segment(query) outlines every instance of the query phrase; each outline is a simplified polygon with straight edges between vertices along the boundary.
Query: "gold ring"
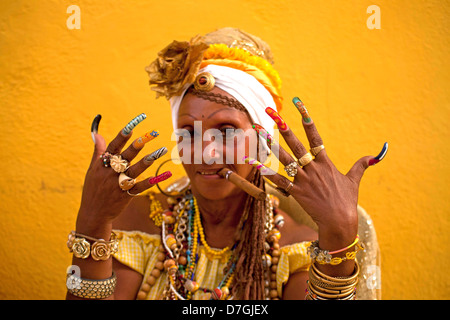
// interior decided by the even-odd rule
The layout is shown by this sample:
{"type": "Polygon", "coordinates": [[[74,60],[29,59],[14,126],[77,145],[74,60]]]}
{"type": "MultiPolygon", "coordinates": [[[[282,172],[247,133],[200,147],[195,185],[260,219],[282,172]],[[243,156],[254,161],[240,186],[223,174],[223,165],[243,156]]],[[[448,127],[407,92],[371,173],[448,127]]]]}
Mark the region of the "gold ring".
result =
{"type": "Polygon", "coordinates": [[[133,197],[141,195],[139,193],[137,194],[133,194],[128,191],[130,190],[127,190],[127,193],[128,195],[133,197]]]}
{"type": "Polygon", "coordinates": [[[295,185],[291,182],[290,181],[288,187],[287,187],[283,190],[287,193],[289,193],[289,192],[292,188],[292,187],[295,185]]]}
{"type": "Polygon", "coordinates": [[[289,177],[293,177],[297,174],[298,170],[298,166],[297,162],[294,161],[288,164],[288,165],[284,167],[284,169],[289,177]]]}
{"type": "Polygon", "coordinates": [[[135,185],[136,181],[136,179],[133,179],[129,177],[123,173],[120,173],[119,178],[119,184],[120,188],[124,191],[126,191],[130,189],[135,185]]]}
{"type": "Polygon", "coordinates": [[[118,173],[122,173],[126,171],[129,167],[129,164],[127,160],[124,159],[123,160],[121,155],[114,155],[110,157],[109,164],[114,171],[118,173]]]}
{"type": "Polygon", "coordinates": [[[299,165],[303,167],[310,163],[313,159],[312,153],[308,152],[299,159],[298,160],[299,165]]]}
{"type": "Polygon", "coordinates": [[[316,156],[325,148],[324,145],[319,145],[321,146],[317,146],[310,149],[310,153],[314,156],[316,156]]]}

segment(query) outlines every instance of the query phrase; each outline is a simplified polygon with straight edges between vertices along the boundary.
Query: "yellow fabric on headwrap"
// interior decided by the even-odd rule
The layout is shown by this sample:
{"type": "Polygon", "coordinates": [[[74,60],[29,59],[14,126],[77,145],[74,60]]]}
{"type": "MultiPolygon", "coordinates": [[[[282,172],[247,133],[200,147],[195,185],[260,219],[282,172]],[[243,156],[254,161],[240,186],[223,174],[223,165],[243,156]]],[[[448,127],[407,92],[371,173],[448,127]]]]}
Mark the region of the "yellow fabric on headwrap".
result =
{"type": "Polygon", "coordinates": [[[244,49],[233,47],[231,48],[224,44],[211,44],[204,53],[202,62],[200,68],[204,67],[211,64],[229,67],[243,71],[255,77],[271,94],[277,107],[277,110],[280,111],[282,107],[282,103],[283,99],[281,95],[281,80],[278,73],[268,61],[260,57],[251,54],[244,49]]]}

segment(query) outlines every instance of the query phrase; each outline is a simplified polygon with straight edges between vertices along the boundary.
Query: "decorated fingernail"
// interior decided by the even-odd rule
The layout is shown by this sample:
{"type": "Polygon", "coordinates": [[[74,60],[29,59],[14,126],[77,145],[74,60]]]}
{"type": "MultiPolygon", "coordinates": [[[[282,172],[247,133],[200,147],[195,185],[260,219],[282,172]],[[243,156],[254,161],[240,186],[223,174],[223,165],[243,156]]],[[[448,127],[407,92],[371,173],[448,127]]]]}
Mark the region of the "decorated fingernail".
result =
{"type": "Polygon", "coordinates": [[[253,124],[252,126],[255,131],[264,138],[267,142],[269,146],[274,145],[275,143],[273,138],[261,125],[257,124],[253,124]]]}
{"type": "Polygon", "coordinates": [[[128,135],[137,125],[145,119],[146,119],[146,114],[142,113],[129,122],[124,128],[122,132],[123,132],[124,135],[128,135]]]}
{"type": "Polygon", "coordinates": [[[311,121],[312,121],[306,108],[303,103],[298,97],[294,97],[292,101],[298,110],[301,114],[304,122],[307,123],[311,123],[311,121]]]}
{"type": "Polygon", "coordinates": [[[93,140],[93,141],[95,145],[95,134],[99,133],[98,132],[98,129],[99,123],[102,117],[99,113],[94,119],[91,125],[91,136],[93,140]]]}
{"type": "Polygon", "coordinates": [[[263,165],[262,163],[255,159],[251,158],[247,156],[244,156],[243,159],[244,162],[249,164],[258,169],[262,174],[266,175],[271,173],[270,169],[263,165]]]}
{"type": "Polygon", "coordinates": [[[388,150],[388,144],[389,143],[385,142],[381,151],[377,156],[370,160],[369,161],[369,166],[372,166],[376,164],[382,160],[385,156],[388,150]]]}
{"type": "Polygon", "coordinates": [[[288,129],[288,127],[284,120],[281,117],[276,111],[269,107],[268,106],[265,110],[268,115],[274,120],[278,127],[280,131],[287,131],[288,129]]]}
{"type": "Polygon", "coordinates": [[[156,184],[165,180],[171,177],[172,175],[173,174],[169,171],[167,171],[155,177],[149,179],[149,183],[152,184],[156,184]]]}
{"type": "Polygon", "coordinates": [[[156,138],[159,134],[157,131],[151,131],[140,137],[133,142],[133,147],[136,149],[140,149],[147,143],[152,140],[156,138]]]}
{"type": "Polygon", "coordinates": [[[161,157],[167,153],[168,151],[169,150],[165,147],[163,147],[159,149],[148,155],[145,159],[146,162],[150,162],[155,160],[161,157]]]}

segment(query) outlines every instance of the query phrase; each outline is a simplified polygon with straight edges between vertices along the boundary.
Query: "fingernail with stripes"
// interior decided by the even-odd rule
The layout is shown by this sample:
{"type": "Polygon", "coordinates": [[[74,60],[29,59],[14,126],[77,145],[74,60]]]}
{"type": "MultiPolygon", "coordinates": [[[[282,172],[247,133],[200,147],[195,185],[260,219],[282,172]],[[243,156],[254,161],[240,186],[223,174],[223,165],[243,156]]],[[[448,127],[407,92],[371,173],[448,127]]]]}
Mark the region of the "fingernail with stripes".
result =
{"type": "Polygon", "coordinates": [[[301,114],[304,122],[307,123],[311,123],[311,121],[312,121],[306,108],[303,103],[298,97],[294,97],[292,101],[298,110],[301,114]]]}
{"type": "Polygon", "coordinates": [[[370,160],[369,161],[369,166],[372,166],[380,162],[385,156],[388,150],[388,144],[389,143],[385,142],[381,151],[377,156],[370,160]]]}
{"type": "Polygon", "coordinates": [[[280,131],[287,131],[288,129],[288,127],[284,120],[281,117],[276,111],[269,107],[268,106],[265,110],[268,115],[274,120],[278,127],[280,131]]]}
{"type": "Polygon", "coordinates": [[[157,131],[151,131],[140,137],[133,142],[133,147],[136,149],[140,149],[147,143],[152,140],[156,138],[159,134],[157,131]]]}
{"type": "Polygon", "coordinates": [[[168,151],[169,150],[165,147],[163,147],[157,150],[145,157],[145,161],[147,162],[151,162],[161,157],[167,153],[168,151]]]}
{"type": "Polygon", "coordinates": [[[91,136],[94,143],[95,145],[95,134],[99,133],[98,132],[99,123],[102,117],[99,113],[94,119],[91,125],[91,136]]]}
{"type": "Polygon", "coordinates": [[[129,122],[124,128],[122,132],[124,135],[128,135],[137,125],[145,119],[146,119],[146,114],[142,113],[129,122]]]}
{"type": "Polygon", "coordinates": [[[272,174],[271,170],[258,161],[258,160],[245,156],[243,159],[244,162],[247,163],[260,170],[261,174],[265,175],[272,174]]]}
{"type": "Polygon", "coordinates": [[[149,179],[149,183],[153,185],[163,181],[166,180],[172,176],[172,173],[169,171],[167,171],[155,177],[149,179]]]}

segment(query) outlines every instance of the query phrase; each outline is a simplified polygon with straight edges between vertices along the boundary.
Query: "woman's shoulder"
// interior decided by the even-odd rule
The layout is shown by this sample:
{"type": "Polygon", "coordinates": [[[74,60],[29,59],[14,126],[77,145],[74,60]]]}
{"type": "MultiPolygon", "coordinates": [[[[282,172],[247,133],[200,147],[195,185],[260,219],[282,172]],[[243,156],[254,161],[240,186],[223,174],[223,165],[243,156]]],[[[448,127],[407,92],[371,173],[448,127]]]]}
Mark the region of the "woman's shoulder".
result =
{"type": "Polygon", "coordinates": [[[281,237],[279,241],[280,246],[285,246],[306,241],[313,241],[317,239],[318,235],[316,231],[310,227],[302,224],[297,223],[294,219],[285,212],[279,209],[277,210],[279,215],[280,213],[284,218],[284,225],[280,229],[281,237]]]}
{"type": "Polygon", "coordinates": [[[128,231],[138,231],[150,234],[161,234],[161,229],[150,216],[152,211],[152,202],[154,206],[156,201],[161,205],[161,209],[164,210],[168,209],[167,198],[166,196],[160,193],[153,192],[133,197],[129,204],[124,210],[113,222],[113,229],[128,231]]]}

